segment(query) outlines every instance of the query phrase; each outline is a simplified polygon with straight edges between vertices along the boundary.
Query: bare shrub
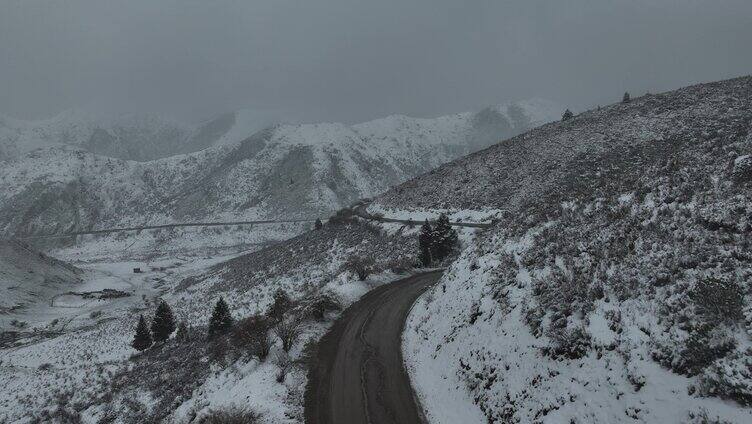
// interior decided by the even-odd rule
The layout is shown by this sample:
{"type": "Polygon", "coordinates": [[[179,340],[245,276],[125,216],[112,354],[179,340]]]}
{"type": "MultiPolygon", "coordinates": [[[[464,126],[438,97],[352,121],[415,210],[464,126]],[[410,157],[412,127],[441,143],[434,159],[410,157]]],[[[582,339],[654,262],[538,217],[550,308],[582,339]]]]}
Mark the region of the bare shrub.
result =
{"type": "Polygon", "coordinates": [[[231,347],[229,342],[225,336],[219,336],[209,340],[207,347],[207,352],[209,357],[212,362],[221,363],[221,364],[225,362],[227,355],[231,352],[231,347]]]}
{"type": "Polygon", "coordinates": [[[408,272],[415,268],[417,263],[417,259],[413,257],[403,256],[399,256],[401,257],[393,259],[386,263],[385,268],[396,274],[403,274],[408,272]]]}
{"type": "Polygon", "coordinates": [[[301,301],[300,315],[305,318],[319,321],[323,321],[327,313],[342,310],[342,306],[338,299],[328,294],[318,293],[301,301]]]}
{"type": "Polygon", "coordinates": [[[271,338],[269,336],[270,322],[264,317],[259,315],[255,315],[246,318],[238,322],[233,329],[233,341],[237,347],[245,350],[252,356],[257,358],[262,362],[268,357],[272,344],[271,338]]]}
{"type": "Polygon", "coordinates": [[[279,383],[283,383],[287,375],[292,368],[294,364],[287,352],[279,352],[275,355],[274,362],[279,369],[276,376],[276,381],[279,383]]]}
{"type": "Polygon", "coordinates": [[[254,424],[259,423],[260,415],[246,408],[233,406],[218,410],[214,410],[199,420],[199,424],[254,424]]]}
{"type": "Polygon", "coordinates": [[[301,334],[301,322],[297,317],[291,316],[281,320],[273,330],[275,334],[282,342],[284,351],[288,353],[301,334]]]}
{"type": "Polygon", "coordinates": [[[361,281],[365,280],[374,270],[374,261],[372,258],[368,258],[356,256],[351,256],[344,265],[344,269],[357,275],[358,279],[361,281]]]}

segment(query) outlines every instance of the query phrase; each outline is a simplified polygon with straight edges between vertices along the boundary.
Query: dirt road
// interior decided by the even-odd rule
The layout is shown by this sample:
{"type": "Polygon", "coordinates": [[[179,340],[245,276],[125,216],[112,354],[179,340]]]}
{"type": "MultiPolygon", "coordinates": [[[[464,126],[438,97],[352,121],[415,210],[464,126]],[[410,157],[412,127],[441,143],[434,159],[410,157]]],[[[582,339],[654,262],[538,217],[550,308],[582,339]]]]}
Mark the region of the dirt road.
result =
{"type": "Polygon", "coordinates": [[[306,393],[306,423],[311,424],[381,424],[394,423],[409,424],[422,422],[422,411],[416,403],[408,376],[403,365],[401,347],[401,336],[407,314],[417,297],[440,278],[442,272],[432,272],[411,277],[374,289],[346,310],[320,343],[318,359],[309,376],[309,386],[306,393]]]}

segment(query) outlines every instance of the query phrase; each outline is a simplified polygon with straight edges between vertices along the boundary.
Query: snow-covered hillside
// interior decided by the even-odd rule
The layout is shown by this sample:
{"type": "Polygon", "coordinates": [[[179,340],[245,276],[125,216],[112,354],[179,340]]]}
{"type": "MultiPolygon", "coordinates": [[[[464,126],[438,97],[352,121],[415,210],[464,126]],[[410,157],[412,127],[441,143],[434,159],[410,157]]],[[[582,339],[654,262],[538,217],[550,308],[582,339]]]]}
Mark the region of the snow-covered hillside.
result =
{"type": "Polygon", "coordinates": [[[752,414],[752,257],[749,253],[752,200],[752,78],[745,77],[642,97],[578,115],[570,120],[544,126],[448,164],[397,187],[377,199],[371,210],[399,215],[437,210],[496,211],[496,225],[467,247],[438,284],[418,301],[407,323],[403,348],[414,384],[431,423],[482,422],[751,422],[752,414]]]}
{"type": "Polygon", "coordinates": [[[250,134],[242,134],[254,127],[254,119],[242,113],[221,117],[199,129],[201,144],[215,145],[197,152],[144,162],[121,160],[72,147],[56,145],[37,149],[4,164],[0,172],[0,235],[9,236],[65,232],[70,230],[195,220],[267,219],[324,216],[358,199],[375,195],[392,186],[478,148],[525,130],[553,118],[555,106],[539,100],[490,107],[478,113],[468,113],[432,119],[418,119],[394,116],[358,125],[327,124],[280,125],[250,134]]]}
{"type": "Polygon", "coordinates": [[[14,328],[19,331],[23,326],[18,317],[24,314],[34,313],[38,306],[46,307],[53,295],[70,290],[82,281],[82,271],[77,268],[36,251],[24,244],[15,241],[7,242],[0,241],[0,330],[14,328]],[[9,324],[14,320],[15,326],[9,324]]]}
{"type": "Polygon", "coordinates": [[[260,415],[259,423],[303,423],[303,397],[306,381],[306,356],[311,354],[310,340],[318,340],[343,308],[374,287],[405,275],[415,261],[416,240],[413,234],[369,224],[357,219],[345,218],[265,249],[234,258],[176,259],[140,262],[80,264],[88,272],[82,287],[115,288],[126,291],[129,296],[95,305],[70,305],[76,327],[63,329],[51,311],[26,327],[12,349],[4,349],[0,365],[0,422],[49,422],[74,417],[86,423],[103,422],[195,422],[217,410],[233,406],[246,408],[260,415]],[[214,303],[221,296],[226,300],[236,321],[269,311],[278,289],[287,292],[293,302],[292,311],[300,321],[300,334],[288,353],[271,330],[269,356],[260,359],[234,337],[225,340],[207,339],[206,328],[214,303]],[[150,318],[157,299],[164,299],[171,305],[178,320],[190,324],[190,337],[186,340],[175,339],[140,354],[129,346],[138,313],[150,318]],[[362,282],[346,263],[355,257],[372,259],[370,274],[362,282]],[[140,267],[144,273],[131,273],[132,267],[140,267]],[[44,333],[50,326],[60,331],[44,333]]]}
{"type": "MultiPolygon", "coordinates": [[[[489,229],[464,228],[460,234],[463,249],[441,280],[415,304],[404,330],[403,353],[416,391],[430,422],[748,422],[752,420],[752,256],[749,235],[752,214],[752,77],[700,85],[635,99],[548,124],[438,168],[389,190],[369,205],[370,213],[418,220],[446,211],[453,220],[495,222],[489,229]]],[[[4,352],[0,404],[10,419],[76,416],[84,422],[174,419],[178,422],[196,421],[214,409],[239,404],[261,414],[260,422],[300,422],[305,363],[316,347],[306,342],[321,336],[337,312],[374,285],[395,278],[417,262],[417,227],[392,223],[376,224],[348,216],[345,210],[322,227],[281,243],[217,264],[212,258],[202,264],[181,260],[172,273],[120,274],[138,287],[159,286],[129,298],[129,306],[73,335],[71,333],[4,352]],[[292,296],[303,331],[288,353],[275,337],[268,359],[247,353],[245,345],[205,343],[205,326],[213,304],[220,295],[227,300],[236,319],[269,310],[278,288],[292,296]],[[135,314],[152,312],[157,295],[171,304],[179,318],[193,324],[192,339],[171,341],[128,360],[135,314]],[[371,260],[374,274],[359,282],[350,259],[371,260]]],[[[393,173],[402,179],[462,152],[451,150],[496,127],[494,108],[477,114],[448,116],[437,123],[395,116],[351,127],[337,124],[282,125],[208,150],[142,164],[71,151],[58,169],[50,152],[36,151],[28,157],[36,166],[1,172],[8,199],[24,200],[22,177],[36,182],[53,208],[29,202],[15,203],[25,211],[67,211],[70,223],[137,222],[118,211],[155,220],[215,216],[273,216],[272,213],[317,212],[376,188],[393,173]],[[469,138],[462,128],[486,128],[469,138]]],[[[70,227],[45,228],[46,217],[12,221],[21,228],[66,231],[70,227]]]]}

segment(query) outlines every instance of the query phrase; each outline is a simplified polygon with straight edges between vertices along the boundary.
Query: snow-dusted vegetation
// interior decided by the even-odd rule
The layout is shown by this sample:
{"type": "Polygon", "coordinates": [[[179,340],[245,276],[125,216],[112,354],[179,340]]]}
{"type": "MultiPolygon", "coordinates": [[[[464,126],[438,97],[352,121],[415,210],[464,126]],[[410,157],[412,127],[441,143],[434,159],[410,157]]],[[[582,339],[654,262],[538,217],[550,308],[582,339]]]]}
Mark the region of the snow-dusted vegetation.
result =
{"type": "Polygon", "coordinates": [[[752,424],[752,0],[510,1],[172,1],[0,0],[0,424],[632,424],[752,424]]]}
{"type": "MultiPolygon", "coordinates": [[[[344,208],[320,228],[308,223],[144,230],[55,240],[46,250],[77,265],[82,271],[39,255],[71,282],[44,274],[43,269],[8,256],[16,267],[8,289],[17,290],[15,278],[34,267],[32,309],[14,304],[3,329],[2,392],[2,419],[41,422],[79,419],[86,422],[192,421],[216,413],[254,414],[262,422],[301,422],[307,362],[315,352],[314,343],[343,309],[373,287],[405,275],[418,263],[418,226],[368,223],[344,208]],[[158,300],[166,300],[187,330],[163,345],[158,343],[139,354],[130,346],[140,314],[150,323],[158,300]],[[217,298],[225,298],[237,325],[227,336],[209,339],[206,326],[217,298]],[[280,321],[268,317],[280,292],[289,298],[289,314],[280,321]],[[237,335],[244,328],[266,336],[266,354],[258,354],[258,339],[237,335]],[[255,252],[215,265],[245,249],[255,252]]],[[[553,105],[535,101],[431,120],[395,116],[350,127],[338,124],[285,125],[241,137],[253,125],[239,113],[204,130],[203,137],[220,137],[215,146],[195,153],[142,162],[116,159],[88,149],[84,140],[95,129],[89,121],[74,126],[72,115],[33,125],[15,122],[16,136],[6,139],[30,148],[3,162],[1,214],[6,235],[58,233],[83,229],[196,220],[224,220],[321,215],[361,197],[368,196],[455,157],[553,117],[553,105]],[[57,141],[58,133],[74,135],[57,141]]],[[[465,241],[476,230],[464,228],[460,236],[465,241]]]]}
{"type": "Polygon", "coordinates": [[[406,358],[417,392],[432,422],[747,422],[751,420],[752,367],[751,302],[752,260],[749,241],[752,187],[748,164],[752,146],[752,78],[746,77],[649,96],[575,116],[565,122],[547,125],[455,162],[394,189],[377,201],[383,209],[407,203],[421,208],[468,209],[503,208],[509,212],[463,253],[436,286],[418,301],[408,321],[404,342],[406,358]]]}
{"type": "MultiPolygon", "coordinates": [[[[116,307],[101,305],[90,314],[84,305],[69,329],[34,337],[32,326],[4,352],[1,368],[2,404],[0,419],[39,422],[80,418],[84,422],[190,422],[210,415],[230,412],[254,416],[262,423],[303,422],[303,400],[308,362],[315,353],[315,344],[339,313],[371,288],[408,274],[417,262],[417,239],[404,228],[385,228],[354,217],[345,209],[322,227],[262,250],[219,263],[217,259],[189,259],[187,263],[162,259],[145,266],[132,261],[119,268],[99,261],[81,265],[93,276],[105,269],[118,270],[117,277],[134,283],[133,292],[116,307]],[[157,344],[141,353],[130,347],[140,313],[150,322],[158,299],[164,299],[171,307],[177,323],[186,325],[185,331],[178,330],[166,344],[157,344]],[[225,335],[209,337],[207,326],[217,299],[224,299],[235,322],[225,335]],[[132,268],[141,266],[143,273],[131,274],[132,268]]],[[[33,324],[40,329],[49,323],[38,321],[33,324]]]]}

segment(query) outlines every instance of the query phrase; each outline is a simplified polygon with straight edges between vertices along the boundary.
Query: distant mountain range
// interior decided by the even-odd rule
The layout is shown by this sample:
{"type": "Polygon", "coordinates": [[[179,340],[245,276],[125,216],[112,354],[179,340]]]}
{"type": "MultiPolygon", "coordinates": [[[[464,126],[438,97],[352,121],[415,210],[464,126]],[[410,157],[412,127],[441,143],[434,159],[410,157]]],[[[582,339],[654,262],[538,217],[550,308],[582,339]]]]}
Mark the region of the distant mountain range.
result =
{"type": "Polygon", "coordinates": [[[81,112],[70,112],[49,120],[34,122],[0,119],[0,160],[4,161],[0,174],[0,235],[7,237],[133,224],[200,220],[323,216],[362,197],[370,197],[441,164],[560,117],[561,108],[545,100],[531,100],[489,107],[482,110],[430,119],[420,119],[397,115],[356,125],[332,123],[277,125],[262,129],[266,121],[248,110],[225,115],[195,127],[153,117],[94,118],[81,112]]]}

